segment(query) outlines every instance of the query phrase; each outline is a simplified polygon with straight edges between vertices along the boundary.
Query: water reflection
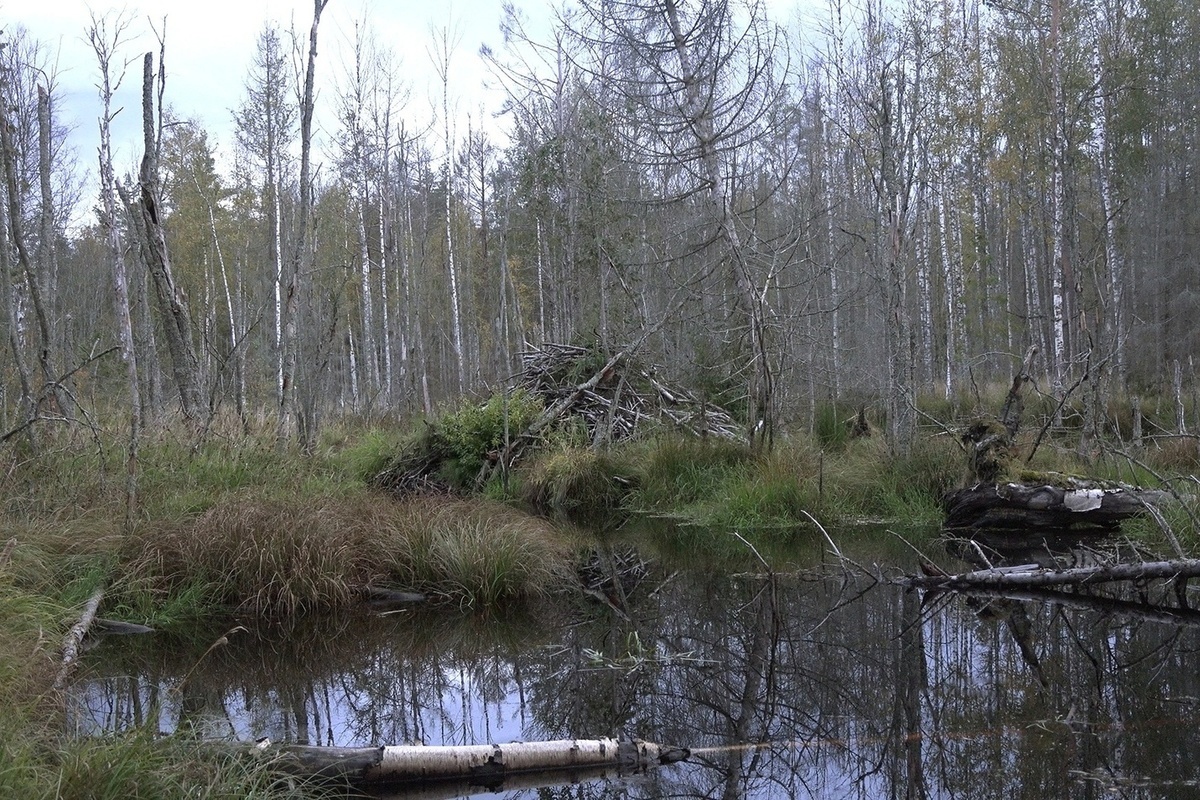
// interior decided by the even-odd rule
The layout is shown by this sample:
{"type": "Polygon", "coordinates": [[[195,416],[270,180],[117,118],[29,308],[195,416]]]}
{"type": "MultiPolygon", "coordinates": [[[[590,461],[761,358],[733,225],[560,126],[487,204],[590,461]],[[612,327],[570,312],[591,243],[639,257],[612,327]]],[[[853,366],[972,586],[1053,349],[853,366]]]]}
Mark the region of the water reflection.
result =
{"type": "Polygon", "coordinates": [[[249,630],[229,636],[229,644],[204,652],[219,632],[191,643],[142,637],[107,641],[89,656],[88,673],[75,688],[73,724],[81,734],[118,729],[149,721],[164,731],[188,725],[213,736],[342,745],[423,743],[442,744],[623,735],[694,748],[694,759],[629,782],[542,790],[536,796],[919,798],[1169,797],[1193,795],[1200,738],[1193,730],[1200,697],[1197,625],[1190,621],[1125,614],[1117,607],[1003,598],[930,597],[843,573],[733,576],[698,573],[669,577],[649,572],[627,589],[622,612],[591,599],[555,599],[531,619],[476,619],[431,610],[313,622],[295,630],[249,630]]]}

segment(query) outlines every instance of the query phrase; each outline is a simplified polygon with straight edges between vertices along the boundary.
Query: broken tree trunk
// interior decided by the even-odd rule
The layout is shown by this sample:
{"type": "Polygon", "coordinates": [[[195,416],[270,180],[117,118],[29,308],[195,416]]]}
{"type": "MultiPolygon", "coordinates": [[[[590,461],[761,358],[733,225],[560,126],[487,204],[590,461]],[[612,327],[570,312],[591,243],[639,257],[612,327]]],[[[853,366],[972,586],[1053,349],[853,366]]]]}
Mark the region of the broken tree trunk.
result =
{"type": "Polygon", "coordinates": [[[981,484],[947,493],[942,500],[945,517],[944,529],[965,532],[984,530],[1056,531],[1089,530],[1104,532],[1115,530],[1121,521],[1145,512],[1147,505],[1162,501],[1166,495],[1159,491],[1128,488],[1067,488],[1049,485],[1034,486],[1015,483],[981,484]]]}
{"type": "Polygon", "coordinates": [[[973,536],[986,531],[1005,532],[1105,533],[1116,530],[1122,520],[1154,510],[1153,505],[1169,496],[1164,492],[1123,486],[1103,486],[1098,482],[1058,476],[1063,484],[1031,482],[1023,475],[1020,482],[1005,480],[1015,472],[1009,467],[1016,454],[1016,437],[1020,429],[1025,388],[1031,381],[1032,362],[1038,352],[1037,346],[1031,346],[1014,378],[998,417],[980,417],[961,434],[968,461],[968,486],[948,492],[942,498],[946,530],[973,536]]]}
{"type": "Polygon", "coordinates": [[[984,417],[974,422],[964,433],[962,438],[968,454],[968,466],[971,477],[975,483],[994,483],[1004,474],[1013,455],[1013,447],[1020,425],[1025,387],[1031,380],[1029,374],[1032,368],[1032,363],[1039,350],[1036,346],[1031,346],[1027,351],[1021,367],[1015,376],[998,418],[984,417]]]}
{"type": "Polygon", "coordinates": [[[638,740],[626,741],[603,738],[456,746],[387,746],[367,748],[341,748],[294,746],[282,748],[281,753],[288,770],[299,774],[342,779],[355,784],[383,784],[467,781],[476,786],[497,787],[512,775],[599,768],[618,769],[627,772],[643,771],[654,766],[673,763],[689,758],[688,749],[663,746],[638,740]]]}
{"type": "Polygon", "coordinates": [[[1116,581],[1162,579],[1187,579],[1200,576],[1200,559],[1179,560],[1071,568],[1058,570],[1032,567],[1028,569],[996,568],[957,574],[928,574],[909,577],[903,582],[907,585],[924,588],[941,589],[1028,587],[1040,587],[1062,585],[1088,585],[1116,581]]]}

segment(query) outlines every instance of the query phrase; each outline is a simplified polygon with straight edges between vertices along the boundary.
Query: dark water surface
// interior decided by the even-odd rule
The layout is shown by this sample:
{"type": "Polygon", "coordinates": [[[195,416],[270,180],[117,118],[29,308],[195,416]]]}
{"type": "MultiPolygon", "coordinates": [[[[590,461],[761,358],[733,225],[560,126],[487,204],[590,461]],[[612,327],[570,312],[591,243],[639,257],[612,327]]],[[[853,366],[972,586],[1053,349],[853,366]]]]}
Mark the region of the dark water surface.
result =
{"type": "MultiPolygon", "coordinates": [[[[1134,606],[1095,607],[1086,603],[929,596],[838,569],[773,575],[631,569],[626,559],[621,588],[603,587],[624,611],[593,598],[554,597],[526,617],[478,618],[451,609],[405,608],[316,621],[288,630],[259,627],[230,634],[227,645],[208,648],[223,630],[185,641],[164,636],[105,638],[84,663],[72,724],[84,735],[151,723],[164,732],[187,726],[213,737],[329,745],[452,744],[625,735],[695,749],[693,759],[636,779],[525,791],[527,797],[1150,798],[1200,796],[1200,626],[1191,619],[1161,619],[1134,606]]],[[[1170,593],[1149,587],[1148,599],[1165,603],[1170,593]]]]}

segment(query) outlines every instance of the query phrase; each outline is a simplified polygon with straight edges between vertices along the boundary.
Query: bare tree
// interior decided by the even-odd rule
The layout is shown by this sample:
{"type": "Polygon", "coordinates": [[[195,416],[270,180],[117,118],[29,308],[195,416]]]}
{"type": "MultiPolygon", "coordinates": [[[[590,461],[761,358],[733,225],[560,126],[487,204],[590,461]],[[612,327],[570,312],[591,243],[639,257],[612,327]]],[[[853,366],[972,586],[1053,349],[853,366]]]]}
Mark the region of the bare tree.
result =
{"type": "Polygon", "coordinates": [[[313,196],[311,161],[315,71],[319,22],[328,0],[314,0],[314,12],[309,34],[307,61],[300,105],[301,160],[300,165],[300,198],[294,248],[283,309],[283,331],[281,345],[283,355],[282,392],[277,430],[277,441],[281,447],[298,435],[295,380],[298,355],[298,318],[305,273],[312,263],[313,246],[310,239],[313,196]]]}
{"type": "Polygon", "coordinates": [[[142,424],[142,409],[124,252],[119,229],[116,196],[116,182],[112,163],[111,124],[117,112],[112,109],[112,98],[124,78],[123,66],[113,62],[124,40],[129,24],[129,17],[123,13],[115,18],[92,16],[88,37],[98,63],[100,74],[99,92],[102,105],[102,114],[99,121],[100,142],[99,153],[101,224],[106,233],[109,252],[115,310],[118,323],[118,334],[122,359],[126,367],[126,380],[130,398],[130,437],[127,455],[126,488],[126,526],[132,528],[137,507],[138,450],[142,424]],[[114,69],[119,70],[114,78],[114,69]]]}
{"type": "MultiPolygon", "coordinates": [[[[42,292],[43,284],[38,272],[34,253],[29,243],[25,226],[25,214],[21,202],[23,195],[18,166],[19,156],[12,113],[13,103],[12,93],[15,77],[6,66],[0,76],[0,156],[3,162],[8,237],[15,252],[20,273],[23,292],[30,300],[37,329],[37,362],[40,369],[43,390],[52,398],[57,377],[52,360],[53,341],[49,313],[42,292]]],[[[48,158],[47,163],[39,166],[39,174],[49,170],[48,158]]]]}
{"type": "Polygon", "coordinates": [[[454,183],[454,149],[450,116],[449,79],[453,53],[458,44],[459,35],[446,26],[433,32],[434,40],[433,48],[430,52],[431,60],[441,82],[441,105],[444,142],[445,146],[443,170],[445,227],[445,245],[447,272],[449,280],[452,330],[457,372],[458,392],[464,391],[466,384],[466,372],[459,270],[455,258],[455,248],[453,235],[452,198],[454,183]]]}
{"type": "Polygon", "coordinates": [[[174,275],[164,229],[158,163],[160,122],[156,117],[154,109],[155,74],[152,53],[146,53],[143,61],[142,119],[144,149],[139,172],[139,193],[136,203],[141,223],[138,235],[139,248],[154,285],[156,304],[165,333],[183,413],[188,419],[198,419],[204,406],[204,394],[201,383],[199,362],[194,343],[194,323],[182,288],[174,275]]]}
{"type": "Polygon", "coordinates": [[[643,0],[620,4],[585,0],[582,21],[564,20],[586,47],[592,61],[582,67],[614,95],[610,108],[629,115],[622,120],[624,130],[634,137],[647,166],[671,176],[666,183],[670,199],[685,203],[701,198],[707,224],[701,241],[715,245],[734,288],[733,304],[747,349],[745,366],[750,436],[756,447],[770,447],[775,430],[775,355],[768,340],[772,312],[767,299],[771,258],[759,259],[753,230],[735,211],[739,167],[756,163],[754,149],[768,131],[784,90],[780,70],[786,72],[786,53],[777,30],[767,22],[761,3],[736,4],[730,0],[706,0],[685,7],[675,0],[643,0]]]}
{"type": "Polygon", "coordinates": [[[288,67],[278,31],[269,25],[260,32],[245,89],[245,100],[235,114],[238,142],[261,167],[263,181],[261,199],[264,215],[268,222],[268,242],[272,299],[272,321],[276,403],[282,408],[283,396],[283,244],[282,201],[284,174],[288,147],[294,132],[297,108],[287,95],[288,67]]]}

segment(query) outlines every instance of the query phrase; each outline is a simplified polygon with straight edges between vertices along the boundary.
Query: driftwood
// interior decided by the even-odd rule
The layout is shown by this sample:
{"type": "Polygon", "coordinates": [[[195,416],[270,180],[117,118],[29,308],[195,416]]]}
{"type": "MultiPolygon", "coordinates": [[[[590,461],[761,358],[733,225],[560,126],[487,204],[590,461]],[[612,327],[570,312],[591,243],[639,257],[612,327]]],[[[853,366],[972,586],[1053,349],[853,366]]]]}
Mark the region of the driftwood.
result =
{"type": "Polygon", "coordinates": [[[95,617],[88,633],[97,634],[115,636],[142,635],[156,632],[154,628],[141,624],[95,617]]]}
{"type": "Polygon", "coordinates": [[[1050,569],[1026,565],[1022,567],[992,568],[957,574],[926,574],[909,577],[903,582],[907,585],[930,589],[1007,588],[1020,587],[1025,588],[1070,585],[1092,585],[1106,582],[1163,579],[1184,580],[1200,576],[1200,559],[1181,560],[1093,566],[1062,569],[1050,569]]]}
{"type": "Polygon", "coordinates": [[[363,748],[345,748],[290,746],[280,748],[279,753],[284,769],[295,774],[337,779],[358,785],[424,784],[449,781],[466,782],[473,786],[499,789],[512,776],[534,773],[570,772],[580,770],[613,769],[628,773],[685,760],[691,751],[635,740],[627,741],[604,738],[457,746],[387,746],[363,748]]]}
{"type": "Polygon", "coordinates": [[[1111,488],[1067,488],[1049,485],[1029,485],[1014,483],[981,484],[947,493],[943,498],[943,509],[946,515],[944,526],[947,530],[960,531],[1009,529],[1022,531],[1039,530],[1043,531],[1092,530],[1100,532],[1115,530],[1122,520],[1144,513],[1148,504],[1159,502],[1166,497],[1164,492],[1121,487],[1111,488]]]}

